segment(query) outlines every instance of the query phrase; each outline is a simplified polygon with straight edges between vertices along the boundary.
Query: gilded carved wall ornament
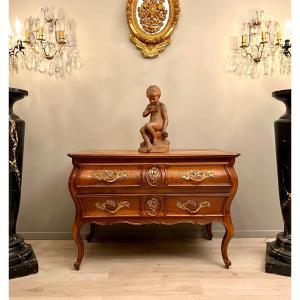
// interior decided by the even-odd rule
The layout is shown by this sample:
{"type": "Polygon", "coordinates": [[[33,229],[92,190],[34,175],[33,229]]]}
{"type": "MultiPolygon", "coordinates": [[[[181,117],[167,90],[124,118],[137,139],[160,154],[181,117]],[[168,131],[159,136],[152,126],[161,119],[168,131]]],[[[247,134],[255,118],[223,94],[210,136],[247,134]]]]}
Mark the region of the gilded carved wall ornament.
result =
{"type": "Polygon", "coordinates": [[[91,177],[96,179],[100,181],[104,181],[108,183],[112,183],[118,180],[119,179],[127,178],[128,176],[128,174],[124,172],[120,171],[110,170],[104,170],[102,171],[94,170],[92,173],[91,177]]]}
{"type": "Polygon", "coordinates": [[[173,31],[178,20],[180,10],[179,5],[179,0],[127,0],[127,4],[126,8],[127,12],[127,18],[129,26],[131,32],[130,37],[131,41],[141,50],[143,56],[147,58],[155,57],[169,44],[171,40],[170,38],[173,31]]]}
{"type": "Polygon", "coordinates": [[[156,167],[151,167],[153,168],[148,169],[146,173],[146,179],[149,185],[154,186],[158,185],[161,181],[162,177],[161,171],[160,169],[156,167]]]}
{"type": "Polygon", "coordinates": [[[214,176],[213,172],[211,171],[201,171],[189,170],[191,171],[181,172],[178,173],[181,178],[186,180],[189,181],[189,180],[192,181],[200,182],[206,179],[207,178],[213,178],[214,176]]]}
{"type": "Polygon", "coordinates": [[[140,25],[141,23],[143,29],[148,33],[155,33],[159,31],[163,26],[168,12],[165,8],[164,1],[162,0],[157,1],[155,0],[144,0],[140,7],[139,5],[138,8],[138,15],[140,19],[140,25]]]}
{"type": "Polygon", "coordinates": [[[160,200],[156,198],[152,197],[146,201],[145,208],[146,213],[150,216],[156,216],[158,214],[160,206],[160,200]]]}
{"type": "Polygon", "coordinates": [[[176,206],[181,209],[185,210],[193,214],[197,213],[200,209],[207,207],[210,207],[210,202],[206,201],[200,201],[188,200],[186,201],[177,201],[176,206]]]}
{"type": "Polygon", "coordinates": [[[129,208],[130,204],[128,201],[121,201],[116,203],[115,201],[111,200],[106,200],[105,202],[101,203],[97,202],[95,205],[96,208],[102,211],[104,211],[110,214],[114,214],[120,210],[120,209],[125,208],[129,208]]]}

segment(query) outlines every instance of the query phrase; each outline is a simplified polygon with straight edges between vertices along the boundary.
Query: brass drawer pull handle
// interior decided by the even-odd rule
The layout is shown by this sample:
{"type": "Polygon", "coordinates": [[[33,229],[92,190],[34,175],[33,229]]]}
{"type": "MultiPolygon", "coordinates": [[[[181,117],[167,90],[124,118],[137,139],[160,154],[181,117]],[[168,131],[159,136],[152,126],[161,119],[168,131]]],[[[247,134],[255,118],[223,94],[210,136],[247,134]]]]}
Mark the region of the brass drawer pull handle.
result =
{"type": "Polygon", "coordinates": [[[186,180],[189,181],[189,180],[193,181],[200,182],[206,179],[207,178],[212,178],[214,177],[214,173],[211,171],[199,171],[189,170],[191,171],[181,172],[178,173],[181,178],[186,180]]]}
{"type": "Polygon", "coordinates": [[[121,209],[126,207],[129,208],[130,204],[128,201],[121,201],[117,203],[115,201],[111,200],[106,200],[105,202],[101,203],[97,202],[94,206],[100,210],[104,211],[111,214],[115,214],[117,212],[121,209]]]}
{"type": "Polygon", "coordinates": [[[119,179],[126,178],[128,177],[128,174],[124,172],[118,171],[108,170],[104,170],[102,171],[93,171],[91,177],[96,179],[100,181],[104,181],[108,183],[112,183],[119,179]]]}
{"type": "Polygon", "coordinates": [[[202,202],[192,200],[188,200],[186,201],[177,201],[176,206],[181,209],[185,210],[193,214],[197,213],[200,209],[206,207],[210,207],[210,202],[206,201],[200,201],[202,202]],[[190,207],[194,208],[192,209],[188,208],[190,207]]]}

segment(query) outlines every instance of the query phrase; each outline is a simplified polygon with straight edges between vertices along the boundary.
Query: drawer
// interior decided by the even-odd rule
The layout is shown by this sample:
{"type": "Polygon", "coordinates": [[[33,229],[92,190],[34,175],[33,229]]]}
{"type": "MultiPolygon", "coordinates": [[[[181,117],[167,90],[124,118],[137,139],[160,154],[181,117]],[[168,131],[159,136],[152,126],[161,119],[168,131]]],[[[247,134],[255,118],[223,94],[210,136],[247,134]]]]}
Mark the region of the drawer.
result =
{"type": "Polygon", "coordinates": [[[225,196],[195,196],[168,196],[166,199],[166,207],[165,211],[167,216],[195,216],[199,215],[204,216],[220,216],[224,214],[223,211],[226,198],[225,196]]]}
{"type": "Polygon", "coordinates": [[[188,187],[211,186],[231,186],[231,181],[228,173],[223,165],[198,165],[193,165],[185,166],[179,165],[169,166],[166,171],[166,182],[168,186],[173,187],[188,187]]]}
{"type": "Polygon", "coordinates": [[[82,209],[82,213],[83,217],[133,217],[140,216],[140,202],[138,197],[122,195],[123,196],[109,195],[78,195],[79,202],[82,209]]]}
{"type": "Polygon", "coordinates": [[[141,185],[141,170],[139,166],[125,165],[81,165],[76,180],[76,186],[83,187],[89,186],[104,187],[133,187],[141,185]]]}
{"type": "Polygon", "coordinates": [[[165,216],[169,217],[178,216],[222,216],[225,202],[227,196],[213,196],[207,195],[205,196],[171,195],[91,195],[77,195],[82,211],[82,217],[161,217],[165,216]]]}

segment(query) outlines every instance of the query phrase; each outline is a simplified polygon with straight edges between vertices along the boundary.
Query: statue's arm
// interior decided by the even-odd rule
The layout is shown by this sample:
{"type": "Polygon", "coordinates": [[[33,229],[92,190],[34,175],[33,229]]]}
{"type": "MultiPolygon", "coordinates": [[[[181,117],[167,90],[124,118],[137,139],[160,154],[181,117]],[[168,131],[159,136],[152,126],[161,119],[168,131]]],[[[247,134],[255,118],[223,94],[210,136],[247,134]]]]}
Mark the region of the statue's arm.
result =
{"type": "Polygon", "coordinates": [[[161,107],[161,112],[163,120],[163,125],[162,132],[165,132],[168,125],[168,117],[166,107],[163,103],[161,107]]]}
{"type": "Polygon", "coordinates": [[[150,113],[151,112],[150,105],[148,104],[144,112],[143,113],[143,117],[147,117],[150,113]]]}

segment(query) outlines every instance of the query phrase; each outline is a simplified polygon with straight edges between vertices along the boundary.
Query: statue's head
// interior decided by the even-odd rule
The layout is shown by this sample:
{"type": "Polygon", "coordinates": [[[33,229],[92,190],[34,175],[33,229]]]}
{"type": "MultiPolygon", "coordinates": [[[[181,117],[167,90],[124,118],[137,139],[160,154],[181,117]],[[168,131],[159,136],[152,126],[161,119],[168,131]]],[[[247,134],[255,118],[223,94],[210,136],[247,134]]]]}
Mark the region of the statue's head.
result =
{"type": "Polygon", "coordinates": [[[155,85],[152,85],[148,87],[146,91],[146,95],[148,98],[151,104],[156,104],[159,100],[161,95],[161,91],[159,87],[155,85]]]}

